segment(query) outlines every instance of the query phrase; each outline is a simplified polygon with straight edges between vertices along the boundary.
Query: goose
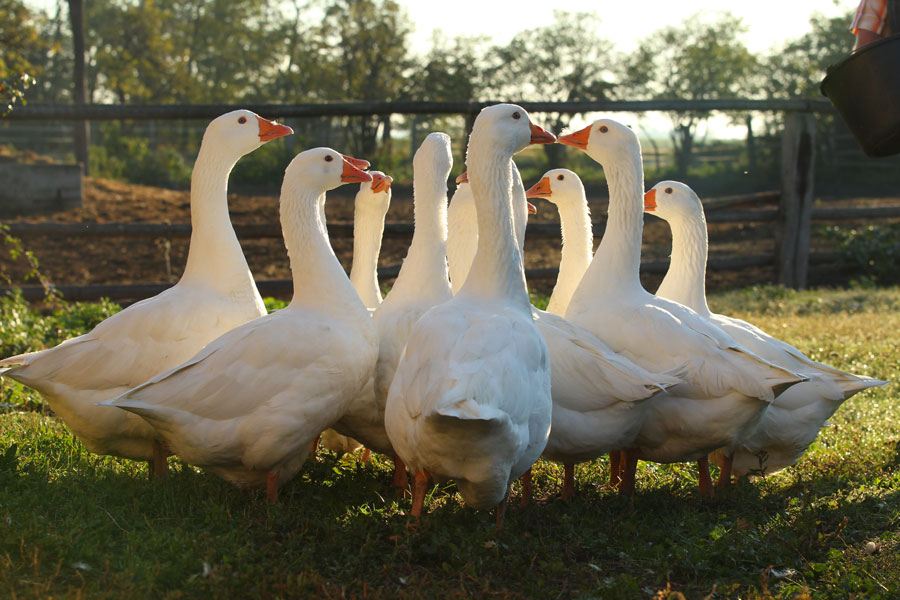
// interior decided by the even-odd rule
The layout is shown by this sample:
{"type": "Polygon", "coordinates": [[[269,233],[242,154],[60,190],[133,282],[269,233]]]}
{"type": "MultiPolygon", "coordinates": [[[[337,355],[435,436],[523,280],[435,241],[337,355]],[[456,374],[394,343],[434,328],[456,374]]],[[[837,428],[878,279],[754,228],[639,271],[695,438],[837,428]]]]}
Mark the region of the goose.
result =
{"type": "Polygon", "coordinates": [[[166,452],[153,429],[138,416],[94,403],[113,397],[186,360],[218,336],[239,325],[267,313],[229,219],[226,193],[229,174],[238,159],[271,140],[294,132],[288,127],[265,119],[247,110],[236,110],[214,119],[205,130],[191,178],[191,219],[193,227],[185,270],[177,284],[153,297],[134,304],[101,322],[91,331],[52,348],[0,360],[0,373],[39,391],[56,413],[90,452],[151,462],[151,474],[164,475],[166,470],[166,452]]]}
{"type": "Polygon", "coordinates": [[[768,474],[776,472],[795,463],[815,439],[819,431],[844,401],[860,391],[888,383],[870,377],[854,375],[810,359],[795,347],[772,336],[755,326],[742,320],[711,312],[706,301],[705,276],[708,251],[708,236],[704,212],[700,199],[688,185],[674,181],[661,181],[644,195],[644,210],[667,221],[672,229],[672,257],[670,266],[656,295],[684,304],[720,328],[741,344],[765,359],[808,377],[809,381],[797,384],[778,396],[768,409],[754,432],[739,444],[713,452],[713,459],[721,468],[720,484],[729,482],[729,475],[768,474]]]}
{"type": "Polygon", "coordinates": [[[577,174],[568,169],[559,168],[547,171],[538,182],[525,192],[528,198],[543,198],[556,205],[559,213],[562,236],[562,249],[558,277],[545,311],[560,316],[564,316],[572,295],[593,257],[593,233],[589,209],[583,185],[577,174]]]}
{"type": "Polygon", "coordinates": [[[698,461],[700,490],[703,495],[712,495],[707,456],[712,450],[738,442],[749,435],[777,394],[805,378],[767,362],[737,344],[732,338],[684,305],[648,294],[639,281],[643,202],[643,172],[639,139],[629,127],[610,119],[599,119],[584,129],[561,137],[560,142],[583,150],[604,168],[610,190],[609,213],[606,230],[592,261],[570,300],[565,317],[592,332],[617,352],[651,371],[684,368],[684,381],[653,400],[633,447],[625,451],[625,469],[620,493],[633,494],[635,469],[638,459],[664,463],[698,461]]]}
{"type": "MultiPolygon", "coordinates": [[[[362,182],[354,202],[353,258],[349,277],[352,284],[371,315],[383,300],[378,280],[377,266],[384,227],[385,217],[390,204],[393,178],[378,170],[369,170],[372,181],[362,182]]],[[[312,445],[313,455],[320,443],[329,450],[341,454],[353,453],[362,446],[360,442],[350,437],[342,435],[332,429],[327,429],[312,445]]],[[[361,458],[362,462],[368,460],[370,450],[366,449],[361,458]]],[[[324,224],[324,210],[321,220],[324,224]]],[[[365,168],[366,165],[354,165],[365,168]]],[[[320,205],[324,208],[324,199],[320,205]]]]}
{"type": "MultiPolygon", "coordinates": [[[[564,478],[561,496],[565,501],[575,494],[574,465],[609,453],[611,458],[611,483],[616,484],[619,476],[619,451],[633,443],[643,421],[647,406],[644,401],[680,382],[676,371],[668,373],[652,373],[613,351],[593,334],[558,315],[532,307],[533,318],[550,351],[552,407],[552,425],[543,457],[564,465],[564,478]]],[[[527,201],[526,192],[515,164],[511,162],[513,177],[513,209],[514,227],[518,248],[523,249],[528,215],[536,212],[527,201]]],[[[448,242],[448,260],[453,269],[451,257],[459,255],[449,251],[452,244],[477,246],[477,222],[459,230],[476,239],[472,241],[459,236],[448,242]]],[[[528,470],[522,480],[522,502],[527,503],[531,496],[531,476],[528,470]]]]}
{"type": "MultiPolygon", "coordinates": [[[[468,181],[467,173],[463,172],[456,180],[458,186],[450,202],[447,215],[448,228],[447,243],[447,259],[449,267],[450,281],[454,293],[458,292],[464,283],[477,249],[477,219],[474,199],[468,181]]],[[[516,168],[513,172],[514,177],[513,188],[521,187],[521,176],[516,168]],[[515,178],[518,178],[518,185],[515,178]]],[[[534,205],[527,203],[528,214],[536,214],[536,209],[534,205]]]]}
{"type": "Polygon", "coordinates": [[[385,217],[391,201],[391,185],[394,179],[380,171],[368,171],[372,177],[372,181],[362,183],[355,199],[354,212],[353,255],[349,279],[368,309],[373,312],[382,302],[382,296],[378,281],[377,267],[384,227],[385,217]]]}
{"type": "Polygon", "coordinates": [[[113,399],[103,403],[141,416],[164,438],[171,449],[185,462],[208,470],[241,487],[265,487],[269,502],[277,501],[278,488],[298,472],[309,453],[312,440],[341,417],[355,397],[371,383],[377,354],[377,339],[374,324],[323,234],[317,207],[319,195],[344,183],[371,179],[330,148],[315,148],[298,154],[286,168],[280,199],[281,222],[294,280],[294,295],[288,307],[241,325],[218,338],[186,362],[113,399]]]}
{"type": "Polygon", "coordinates": [[[522,259],[515,237],[511,203],[512,174],[510,167],[513,154],[534,143],[551,143],[556,137],[532,123],[526,111],[517,105],[499,104],[484,108],[476,117],[467,151],[467,168],[477,210],[479,235],[477,252],[463,287],[449,300],[430,309],[413,326],[389,389],[385,410],[385,426],[394,448],[414,476],[412,516],[420,519],[429,475],[439,482],[453,478],[466,505],[478,509],[498,508],[499,527],[511,483],[528,470],[546,446],[551,420],[550,370],[547,346],[534,324],[524,274],[522,259]]]}

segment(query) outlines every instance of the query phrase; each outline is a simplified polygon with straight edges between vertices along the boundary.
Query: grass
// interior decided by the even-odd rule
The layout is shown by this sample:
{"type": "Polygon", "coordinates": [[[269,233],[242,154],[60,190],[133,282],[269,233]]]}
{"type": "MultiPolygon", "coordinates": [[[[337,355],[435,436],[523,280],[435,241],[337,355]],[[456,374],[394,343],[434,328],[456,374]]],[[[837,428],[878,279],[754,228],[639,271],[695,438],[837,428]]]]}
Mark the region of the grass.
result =
{"type": "MultiPolygon", "coordinates": [[[[606,487],[606,460],[577,466],[577,498],[560,502],[561,467],[540,461],[535,476],[537,504],[508,511],[502,532],[495,539],[492,514],[463,509],[452,485],[436,487],[426,502],[427,513],[417,534],[406,536],[408,501],[390,494],[390,462],[377,457],[365,465],[324,451],[282,490],[280,503],[269,506],[261,492],[240,491],[214,476],[171,459],[169,479],[148,481],[146,465],[89,454],[61,423],[38,411],[10,410],[0,416],[0,596],[12,598],[341,598],[524,597],[675,598],[891,598],[900,592],[900,416],[895,385],[863,393],[847,401],[798,465],[763,480],[745,481],[707,501],[697,496],[694,466],[641,464],[636,497],[623,500],[606,487]]],[[[897,382],[900,371],[896,333],[900,328],[900,289],[792,292],[776,288],[754,288],[710,297],[712,310],[745,318],[806,350],[812,356],[844,368],[897,382]]],[[[3,382],[4,402],[19,403],[35,399],[20,387],[3,382]]]]}

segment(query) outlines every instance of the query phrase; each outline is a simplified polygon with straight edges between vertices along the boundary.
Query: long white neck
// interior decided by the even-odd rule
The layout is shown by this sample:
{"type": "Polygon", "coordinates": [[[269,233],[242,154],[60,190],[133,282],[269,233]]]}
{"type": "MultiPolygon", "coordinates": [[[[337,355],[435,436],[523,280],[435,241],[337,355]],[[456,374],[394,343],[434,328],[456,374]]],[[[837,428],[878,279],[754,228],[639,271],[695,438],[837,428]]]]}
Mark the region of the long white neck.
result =
{"type": "Polygon", "coordinates": [[[574,201],[558,204],[562,236],[562,249],[558,277],[547,307],[547,312],[563,316],[574,292],[591,262],[593,253],[593,235],[589,209],[586,198],[582,197],[579,202],[574,201]]]}
{"type": "Polygon", "coordinates": [[[470,183],[475,200],[478,225],[478,245],[471,269],[460,293],[504,299],[511,302],[522,310],[530,312],[530,303],[526,285],[521,251],[517,243],[512,204],[513,167],[511,156],[505,156],[488,145],[483,147],[470,141],[467,162],[470,183]]]}
{"type": "Polygon", "coordinates": [[[324,225],[321,221],[319,207],[320,190],[312,190],[300,184],[285,183],[281,193],[280,217],[284,238],[290,261],[294,291],[291,306],[318,310],[330,314],[343,314],[353,311],[365,311],[360,299],[335,255],[324,233],[324,225]]]}
{"type": "Polygon", "coordinates": [[[608,221],[604,235],[584,278],[594,292],[613,294],[643,292],[639,276],[643,221],[643,173],[640,154],[622,156],[616,163],[603,165],[610,192],[608,221]]]}
{"type": "Polygon", "coordinates": [[[390,294],[396,298],[406,298],[427,299],[433,302],[442,302],[452,295],[449,279],[447,261],[447,187],[446,180],[429,171],[419,171],[414,178],[414,234],[406,257],[390,294]]]}
{"type": "Polygon", "coordinates": [[[354,220],[354,235],[352,264],[350,274],[350,280],[367,308],[376,308],[382,301],[382,296],[378,281],[377,270],[378,260],[382,240],[386,210],[375,201],[368,198],[359,199],[355,201],[354,220]]]}
{"type": "Polygon", "coordinates": [[[708,237],[705,217],[702,212],[699,219],[672,218],[669,222],[672,232],[672,254],[669,268],[656,294],[660,297],[676,301],[689,307],[702,316],[709,318],[710,314],[705,295],[705,280],[708,251],[708,237]]]}
{"type": "Polygon", "coordinates": [[[229,175],[236,161],[220,158],[208,147],[201,145],[191,178],[191,215],[192,231],[186,266],[181,282],[202,284],[216,290],[226,292],[250,285],[256,287],[230,220],[227,203],[227,184],[229,175]]]}

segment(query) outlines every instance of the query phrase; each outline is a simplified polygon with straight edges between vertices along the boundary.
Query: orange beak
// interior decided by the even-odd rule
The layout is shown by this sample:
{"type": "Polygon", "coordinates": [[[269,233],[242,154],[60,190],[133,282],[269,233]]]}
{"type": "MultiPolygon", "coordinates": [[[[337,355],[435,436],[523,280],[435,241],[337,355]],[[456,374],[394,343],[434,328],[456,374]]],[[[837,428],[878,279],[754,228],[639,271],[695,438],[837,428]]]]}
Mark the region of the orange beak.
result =
{"type": "Polygon", "coordinates": [[[294,133],[292,129],[288,126],[284,125],[259,117],[258,116],[259,136],[261,142],[266,142],[276,138],[294,133]]]}
{"type": "Polygon", "coordinates": [[[342,154],[343,159],[359,169],[367,169],[370,165],[369,161],[363,159],[359,159],[342,154]]]}
{"type": "Polygon", "coordinates": [[[653,212],[657,207],[656,198],[655,200],[656,191],[655,189],[651,189],[644,194],[644,210],[648,212],[653,212]]]}
{"type": "Polygon", "coordinates": [[[591,126],[590,125],[582,129],[573,133],[559,137],[558,142],[560,143],[578,148],[582,150],[586,150],[591,130],[591,126]]]}
{"type": "Polygon", "coordinates": [[[372,181],[371,189],[373,193],[383,192],[389,190],[393,179],[389,176],[378,173],[371,173],[372,181]]]}
{"type": "Polygon", "coordinates": [[[526,198],[546,198],[552,195],[551,185],[548,177],[544,177],[537,183],[526,191],[526,198]]]}
{"type": "Polygon", "coordinates": [[[347,160],[345,158],[343,166],[343,169],[341,177],[341,181],[344,183],[361,182],[372,181],[373,178],[371,174],[361,170],[347,160]]]}
{"type": "Polygon", "coordinates": [[[455,180],[457,184],[465,183],[469,182],[468,178],[467,171],[465,171],[459,175],[455,180]]]}
{"type": "Polygon", "coordinates": [[[527,212],[532,215],[537,214],[537,207],[529,202],[527,202],[527,212]]]}
{"type": "Polygon", "coordinates": [[[558,140],[555,135],[532,123],[530,123],[531,135],[530,144],[544,144],[553,143],[558,140]]]}

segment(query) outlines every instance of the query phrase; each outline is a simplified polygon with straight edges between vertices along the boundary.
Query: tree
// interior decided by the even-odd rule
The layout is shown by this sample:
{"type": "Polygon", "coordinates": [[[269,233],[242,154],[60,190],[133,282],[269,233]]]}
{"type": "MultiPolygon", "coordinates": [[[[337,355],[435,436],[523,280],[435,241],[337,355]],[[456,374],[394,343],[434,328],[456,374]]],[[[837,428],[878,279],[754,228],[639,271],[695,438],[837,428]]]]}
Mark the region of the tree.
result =
{"type": "MultiPolygon", "coordinates": [[[[488,89],[498,97],[534,101],[585,101],[609,99],[614,86],[609,65],[614,63],[611,43],[595,34],[600,20],[594,13],[576,13],[557,10],[550,25],[524,31],[518,34],[505,46],[497,46],[489,59],[492,63],[487,67],[488,89]]],[[[565,128],[575,115],[552,112],[546,122],[551,130],[558,132],[565,128]]],[[[563,148],[553,143],[542,146],[552,164],[556,164],[563,148]]]]}
{"type": "MultiPolygon", "coordinates": [[[[739,38],[747,30],[740,19],[728,13],[721,13],[713,22],[703,22],[700,15],[693,16],[679,25],[666,27],[654,33],[642,41],[635,52],[626,59],[623,79],[629,89],[639,95],[655,99],[678,99],[695,100],[738,97],[747,94],[758,62],[739,38]]],[[[709,117],[710,111],[667,112],[673,127],[670,135],[675,153],[676,165],[680,175],[685,175],[690,164],[694,141],[698,126],[709,117]]]]}
{"type": "Polygon", "coordinates": [[[35,83],[34,76],[40,73],[39,67],[31,62],[30,56],[41,51],[46,45],[41,39],[32,14],[23,3],[17,0],[0,0],[0,48],[4,49],[0,57],[0,116],[4,116],[11,110],[16,102],[24,102],[25,91],[35,83]]]}

